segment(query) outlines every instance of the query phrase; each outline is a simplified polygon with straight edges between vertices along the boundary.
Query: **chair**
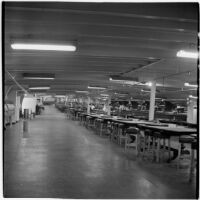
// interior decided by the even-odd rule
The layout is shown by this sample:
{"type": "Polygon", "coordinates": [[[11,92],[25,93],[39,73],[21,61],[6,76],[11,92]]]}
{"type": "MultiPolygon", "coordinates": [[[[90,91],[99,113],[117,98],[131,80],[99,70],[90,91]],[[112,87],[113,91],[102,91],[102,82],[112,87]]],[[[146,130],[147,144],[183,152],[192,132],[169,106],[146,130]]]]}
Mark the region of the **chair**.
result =
{"type": "Polygon", "coordinates": [[[163,134],[165,133],[155,131],[154,133],[153,131],[153,137],[155,141],[155,146],[152,148],[155,148],[155,156],[156,162],[160,162],[162,158],[163,160],[164,158],[165,152],[167,152],[170,160],[170,152],[171,154],[170,145],[171,147],[170,142],[170,136],[163,134]],[[166,144],[166,140],[168,140],[168,149],[166,145],[166,144]]]}
{"type": "Polygon", "coordinates": [[[163,132],[148,130],[150,129],[146,129],[145,131],[144,129],[144,144],[143,153],[143,157],[146,156],[153,161],[160,162],[162,158],[163,160],[166,152],[168,152],[169,156],[169,160],[170,158],[170,138],[169,136],[162,133],[163,132]],[[168,146],[167,148],[166,141],[167,139],[168,141],[168,146]]]}
{"type": "Polygon", "coordinates": [[[179,147],[177,161],[178,159],[177,168],[178,170],[180,167],[181,161],[186,160],[188,160],[189,161],[191,157],[191,152],[192,148],[191,148],[194,141],[194,137],[186,135],[187,136],[183,136],[179,137],[179,147]],[[188,150],[186,150],[185,145],[186,145],[190,146],[188,150]]]}
{"type": "Polygon", "coordinates": [[[113,127],[112,130],[112,134],[111,141],[117,141],[118,137],[118,123],[117,122],[113,122],[112,127],[113,127]]]}
{"type": "Polygon", "coordinates": [[[120,123],[118,125],[118,142],[120,146],[121,146],[123,139],[125,141],[127,136],[124,134],[125,129],[125,125],[120,123]]]}
{"type": "Polygon", "coordinates": [[[126,132],[125,147],[125,152],[127,149],[128,148],[134,147],[136,151],[136,152],[138,156],[138,150],[139,142],[138,138],[139,140],[139,129],[135,127],[131,127],[127,128],[126,132]]]}
{"type": "Polygon", "coordinates": [[[151,158],[153,159],[151,160],[154,160],[156,156],[156,138],[152,131],[148,129],[145,129],[144,132],[144,137],[143,152],[143,159],[144,157],[151,158]]]}
{"type": "Polygon", "coordinates": [[[190,161],[190,165],[189,169],[190,167],[189,174],[189,182],[192,182],[195,168],[196,167],[195,158],[195,150],[196,152],[198,147],[197,146],[197,141],[195,138],[191,144],[191,154],[190,161]]]}

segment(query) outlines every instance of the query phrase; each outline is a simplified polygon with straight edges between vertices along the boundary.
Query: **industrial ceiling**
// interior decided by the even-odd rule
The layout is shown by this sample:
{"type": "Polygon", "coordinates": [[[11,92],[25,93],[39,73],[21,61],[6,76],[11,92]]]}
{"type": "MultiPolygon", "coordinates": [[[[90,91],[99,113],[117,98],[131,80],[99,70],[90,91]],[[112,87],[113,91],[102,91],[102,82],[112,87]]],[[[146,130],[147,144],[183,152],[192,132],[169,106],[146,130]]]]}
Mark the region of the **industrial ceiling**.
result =
{"type": "Polygon", "coordinates": [[[88,3],[46,2],[7,2],[3,4],[4,48],[5,85],[14,85],[13,80],[8,76],[7,71],[15,78],[15,80],[27,90],[29,87],[46,86],[50,86],[49,94],[65,94],[72,93],[77,90],[88,90],[88,85],[93,85],[105,87],[108,93],[126,92],[133,98],[148,98],[148,95],[140,90],[145,89],[149,86],[133,84],[121,84],[109,81],[109,77],[113,75],[136,78],[139,82],[144,83],[155,80],[157,84],[157,97],[166,98],[185,99],[190,95],[197,95],[197,90],[194,88],[189,88],[184,86],[185,81],[192,84],[197,84],[197,74],[198,72],[197,59],[185,58],[177,58],[176,53],[180,50],[197,51],[198,47],[198,3],[88,3]],[[65,44],[72,43],[76,45],[77,49],[75,52],[20,50],[11,49],[11,43],[19,41],[32,43],[65,44]],[[56,79],[50,80],[28,80],[24,78],[23,73],[53,73],[56,79]]]}

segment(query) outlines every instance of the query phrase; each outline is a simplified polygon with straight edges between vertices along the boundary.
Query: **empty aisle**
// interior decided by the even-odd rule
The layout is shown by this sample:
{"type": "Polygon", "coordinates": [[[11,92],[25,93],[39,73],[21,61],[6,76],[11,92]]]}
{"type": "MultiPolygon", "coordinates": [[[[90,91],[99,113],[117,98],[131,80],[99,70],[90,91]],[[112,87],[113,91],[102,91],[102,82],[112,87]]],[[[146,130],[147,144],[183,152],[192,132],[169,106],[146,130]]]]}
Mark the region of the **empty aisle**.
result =
{"type": "Polygon", "coordinates": [[[36,197],[57,198],[130,198],[128,199],[138,198],[195,198],[195,191],[194,184],[189,184],[186,182],[187,176],[177,172],[175,168],[136,160],[133,154],[127,154],[117,145],[112,143],[106,138],[102,138],[78,124],[78,122],[67,120],[62,112],[61,113],[52,106],[46,106],[43,114],[29,121],[29,136],[24,139],[22,131],[22,122],[18,123],[8,128],[4,133],[4,191],[5,197],[21,197],[32,198],[36,197]]]}

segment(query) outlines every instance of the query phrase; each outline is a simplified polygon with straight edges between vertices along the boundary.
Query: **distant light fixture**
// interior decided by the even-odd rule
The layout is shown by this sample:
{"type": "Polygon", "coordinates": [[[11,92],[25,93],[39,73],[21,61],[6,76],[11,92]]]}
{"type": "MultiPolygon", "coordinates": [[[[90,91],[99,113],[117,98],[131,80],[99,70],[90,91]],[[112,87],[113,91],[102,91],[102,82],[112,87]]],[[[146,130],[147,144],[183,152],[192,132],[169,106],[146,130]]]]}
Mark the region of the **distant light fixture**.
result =
{"type": "Polygon", "coordinates": [[[72,45],[61,45],[45,44],[36,44],[20,43],[13,43],[12,45],[11,43],[11,48],[17,50],[40,50],[44,51],[42,50],[49,51],[76,51],[76,46],[72,45]]]}
{"type": "Polygon", "coordinates": [[[146,85],[151,87],[152,86],[152,82],[148,82],[144,85],[146,85]]]}
{"type": "Polygon", "coordinates": [[[31,87],[28,89],[33,90],[49,90],[51,88],[49,87],[31,87]]]}
{"type": "Polygon", "coordinates": [[[184,86],[191,87],[198,87],[198,85],[186,83],[184,83],[184,86]]]}
{"type": "Polygon", "coordinates": [[[107,88],[96,86],[88,86],[88,89],[102,89],[103,90],[107,88]]]}
{"type": "Polygon", "coordinates": [[[192,98],[197,99],[198,97],[191,95],[189,95],[189,98],[192,98]]]}
{"type": "Polygon", "coordinates": [[[74,91],[77,93],[90,93],[87,91],[74,91]]]}
{"type": "Polygon", "coordinates": [[[179,57],[191,58],[196,59],[198,58],[198,52],[190,52],[182,50],[181,50],[177,52],[176,56],[179,57]]]}

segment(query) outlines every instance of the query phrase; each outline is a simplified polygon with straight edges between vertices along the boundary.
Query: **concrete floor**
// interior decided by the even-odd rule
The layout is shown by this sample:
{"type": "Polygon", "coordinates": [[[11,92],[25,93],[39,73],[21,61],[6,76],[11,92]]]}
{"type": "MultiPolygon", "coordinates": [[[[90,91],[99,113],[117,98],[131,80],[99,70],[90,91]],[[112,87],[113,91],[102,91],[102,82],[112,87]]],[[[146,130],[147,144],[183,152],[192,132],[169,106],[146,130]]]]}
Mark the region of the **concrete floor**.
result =
{"type": "Polygon", "coordinates": [[[157,164],[146,161],[136,160],[135,154],[131,152],[125,153],[123,149],[111,142],[106,138],[102,138],[78,124],[78,122],[66,120],[64,115],[58,111],[52,106],[47,106],[44,113],[29,122],[29,135],[23,135],[22,130],[22,123],[18,123],[8,128],[4,133],[4,197],[21,198],[80,198],[84,199],[107,198],[117,199],[122,198],[137,199],[174,198],[185,199],[195,198],[196,192],[196,183],[187,183],[188,174],[182,170],[178,170],[174,167],[166,164],[157,164]]]}

